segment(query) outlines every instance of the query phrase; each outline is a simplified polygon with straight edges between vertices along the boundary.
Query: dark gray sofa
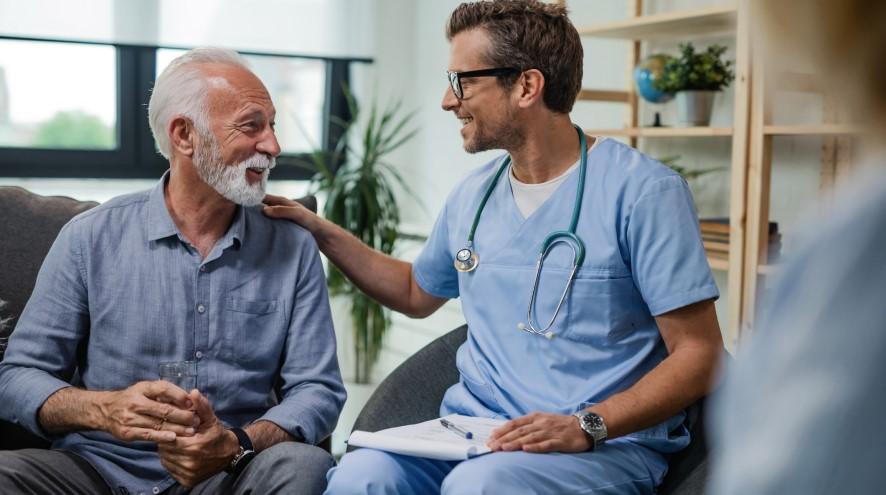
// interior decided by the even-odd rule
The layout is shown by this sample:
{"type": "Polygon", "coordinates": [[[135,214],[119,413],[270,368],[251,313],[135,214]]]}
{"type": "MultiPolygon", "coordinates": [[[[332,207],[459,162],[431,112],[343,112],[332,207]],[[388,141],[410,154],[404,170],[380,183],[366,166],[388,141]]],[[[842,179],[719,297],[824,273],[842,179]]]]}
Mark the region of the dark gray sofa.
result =
{"type": "MultiPolygon", "coordinates": [[[[462,326],[436,339],[408,359],[390,374],[378,387],[360,413],[354,425],[354,430],[373,431],[425,421],[438,417],[440,404],[446,389],[457,382],[459,378],[455,358],[457,349],[466,339],[467,326],[462,326]]],[[[692,437],[690,445],[669,460],[669,472],[657,493],[669,495],[690,495],[703,494],[707,476],[707,447],[703,422],[705,402],[703,398],[688,409],[687,423],[692,437]]]]}
{"type": "MultiPolygon", "coordinates": [[[[7,302],[0,316],[12,318],[11,325],[0,337],[7,338],[12,331],[35,285],[37,273],[49,249],[62,226],[74,216],[98,205],[94,202],[81,202],[70,198],[39,196],[19,187],[3,186],[0,190],[0,260],[0,299],[7,302]]],[[[0,450],[48,447],[48,442],[11,423],[0,421],[0,450]]]]}
{"type": "MultiPolygon", "coordinates": [[[[0,300],[8,302],[0,317],[12,317],[11,326],[0,337],[5,339],[11,333],[34,287],[39,269],[61,227],[76,215],[98,205],[94,202],[83,202],[65,197],[44,197],[16,186],[0,186],[0,300]]],[[[19,426],[0,420],[0,451],[27,448],[47,448],[48,442],[31,434],[19,426]]],[[[316,200],[312,195],[296,200],[315,212],[317,207],[316,200]]],[[[331,444],[329,438],[319,444],[329,452],[331,444]]]]}

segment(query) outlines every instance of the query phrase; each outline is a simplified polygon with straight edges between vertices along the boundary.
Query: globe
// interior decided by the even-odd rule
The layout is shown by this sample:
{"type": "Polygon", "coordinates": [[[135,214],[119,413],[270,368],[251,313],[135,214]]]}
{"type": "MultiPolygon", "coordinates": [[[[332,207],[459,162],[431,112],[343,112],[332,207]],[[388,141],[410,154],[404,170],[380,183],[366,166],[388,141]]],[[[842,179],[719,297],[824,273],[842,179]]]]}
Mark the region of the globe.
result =
{"type": "Polygon", "coordinates": [[[665,65],[670,57],[665,54],[654,54],[648,56],[639,63],[634,69],[633,74],[638,93],[645,100],[651,103],[664,103],[672,99],[673,94],[660,91],[654,87],[653,82],[657,79],[663,76],[665,65]]]}

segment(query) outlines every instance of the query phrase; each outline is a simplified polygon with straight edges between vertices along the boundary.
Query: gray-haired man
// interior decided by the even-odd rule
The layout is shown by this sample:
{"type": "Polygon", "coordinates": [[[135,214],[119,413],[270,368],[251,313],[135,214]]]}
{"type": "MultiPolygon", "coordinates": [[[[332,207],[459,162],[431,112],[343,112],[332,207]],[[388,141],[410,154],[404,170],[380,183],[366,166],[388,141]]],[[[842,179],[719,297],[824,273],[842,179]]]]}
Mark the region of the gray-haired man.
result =
{"type": "Polygon", "coordinates": [[[319,493],[325,486],[324,475],[333,462],[329,454],[312,445],[331,433],[345,398],[335,354],[335,342],[322,269],[314,239],[298,226],[266,219],[256,207],[263,198],[267,176],[281,150],[274,134],[274,108],[267,90],[236,53],[224,49],[194,49],[175,60],[156,81],[149,109],[151,127],[161,153],[170,160],[170,169],[153,190],[119,197],[76,217],[61,230],[41,269],[34,292],[19,321],[0,369],[0,417],[53,440],[53,449],[0,452],[0,486],[4,492],[53,493],[237,493],[319,493]],[[196,389],[186,390],[157,379],[160,362],[196,361],[196,389]],[[279,242],[295,248],[296,255],[271,248],[279,242]],[[72,384],[75,369],[81,379],[72,384]]]}

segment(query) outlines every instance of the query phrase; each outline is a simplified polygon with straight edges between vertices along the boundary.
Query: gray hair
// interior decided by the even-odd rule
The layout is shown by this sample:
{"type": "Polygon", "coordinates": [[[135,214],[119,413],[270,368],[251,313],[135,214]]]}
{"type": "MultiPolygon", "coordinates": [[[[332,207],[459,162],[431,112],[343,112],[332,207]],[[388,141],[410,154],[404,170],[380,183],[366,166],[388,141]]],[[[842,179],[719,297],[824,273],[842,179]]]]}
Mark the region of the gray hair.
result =
{"type": "Polygon", "coordinates": [[[167,126],[176,117],[183,116],[191,120],[198,132],[205,135],[209,132],[206,96],[208,88],[205,75],[201,72],[199,66],[203,64],[225,64],[250,70],[248,64],[244,58],[233,50],[214,47],[202,47],[193,49],[173,60],[157,79],[152,91],[148,107],[149,125],[160,153],[168,160],[171,156],[171,147],[167,126]]]}

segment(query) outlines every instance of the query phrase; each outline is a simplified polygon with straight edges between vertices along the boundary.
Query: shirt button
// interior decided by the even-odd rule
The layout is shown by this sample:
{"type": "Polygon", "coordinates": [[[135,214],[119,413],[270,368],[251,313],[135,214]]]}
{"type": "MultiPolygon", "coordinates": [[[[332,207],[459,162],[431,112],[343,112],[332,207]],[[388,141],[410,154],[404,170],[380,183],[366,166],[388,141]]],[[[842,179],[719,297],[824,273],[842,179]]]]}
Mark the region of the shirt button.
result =
{"type": "Polygon", "coordinates": [[[153,487],[152,490],[153,494],[157,494],[160,493],[160,489],[157,487],[153,487]]]}
{"type": "Polygon", "coordinates": [[[199,269],[202,272],[206,272],[207,269],[205,265],[201,265],[199,269]]]}
{"type": "Polygon", "coordinates": [[[206,309],[204,305],[202,304],[198,304],[197,309],[198,313],[202,314],[204,313],[206,309]]]}
{"type": "Polygon", "coordinates": [[[203,353],[201,351],[197,351],[195,354],[195,356],[198,360],[199,359],[203,357],[203,353]]]}

